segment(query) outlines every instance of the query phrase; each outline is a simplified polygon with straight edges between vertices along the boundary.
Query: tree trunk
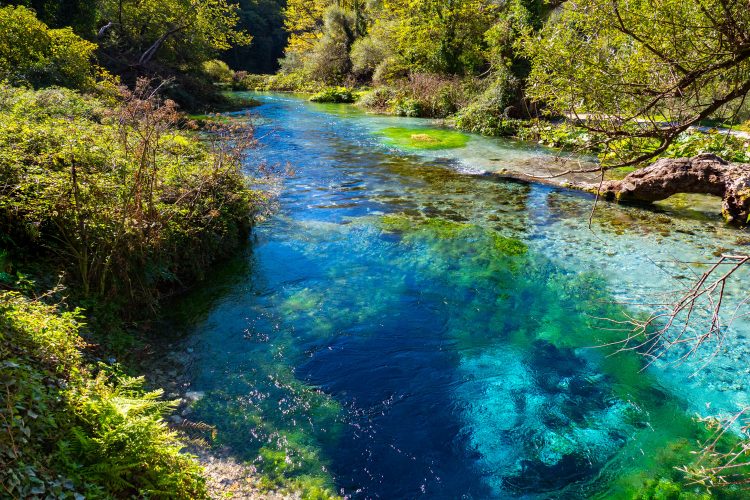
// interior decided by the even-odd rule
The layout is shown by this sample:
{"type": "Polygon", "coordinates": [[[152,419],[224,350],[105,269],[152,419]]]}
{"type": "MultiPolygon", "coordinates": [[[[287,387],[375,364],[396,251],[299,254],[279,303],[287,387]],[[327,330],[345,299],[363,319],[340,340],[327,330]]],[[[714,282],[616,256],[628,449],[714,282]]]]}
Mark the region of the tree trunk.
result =
{"type": "Polygon", "coordinates": [[[691,158],[669,159],[661,159],[650,166],[631,173],[621,180],[604,181],[599,192],[602,198],[624,202],[652,202],[666,199],[677,193],[695,193],[715,195],[723,199],[722,213],[727,221],[740,225],[748,225],[750,216],[750,164],[731,164],[712,154],[702,154],[691,158]]]}

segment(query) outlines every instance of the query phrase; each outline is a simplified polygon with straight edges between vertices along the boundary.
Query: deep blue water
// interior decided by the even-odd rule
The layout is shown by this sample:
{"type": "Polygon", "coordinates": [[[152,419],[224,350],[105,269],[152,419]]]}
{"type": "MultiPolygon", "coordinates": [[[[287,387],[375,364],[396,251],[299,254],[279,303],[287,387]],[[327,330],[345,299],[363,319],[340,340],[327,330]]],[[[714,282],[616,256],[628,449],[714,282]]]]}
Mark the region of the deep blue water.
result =
{"type": "Polygon", "coordinates": [[[219,441],[272,477],[310,488],[311,483],[354,498],[543,498],[630,497],[650,478],[674,475],[675,458],[699,432],[689,416],[713,396],[694,389],[692,398],[671,389],[684,381],[680,372],[668,378],[649,372],[638,374],[644,364],[635,353],[611,359],[599,346],[613,337],[596,318],[618,316],[613,297],[658,285],[640,285],[642,278],[655,276],[665,269],[634,261],[641,251],[655,257],[702,252],[711,238],[732,239],[715,219],[696,221],[694,212],[678,214],[696,235],[691,241],[663,212],[609,207],[592,232],[587,229],[591,199],[579,193],[461,173],[486,149],[509,161],[545,154],[536,149],[497,140],[473,138],[463,151],[421,153],[392,149],[376,133],[385,126],[426,126],[417,120],[365,116],[349,107],[313,105],[292,97],[267,95],[255,113],[262,145],[249,161],[290,166],[293,173],[283,179],[278,211],[255,230],[248,252],[220,269],[184,307],[192,312],[188,341],[198,354],[191,387],[206,394],[196,406],[196,416],[217,427],[219,441]],[[628,271],[629,281],[614,288],[607,276],[612,268],[628,271]]]}

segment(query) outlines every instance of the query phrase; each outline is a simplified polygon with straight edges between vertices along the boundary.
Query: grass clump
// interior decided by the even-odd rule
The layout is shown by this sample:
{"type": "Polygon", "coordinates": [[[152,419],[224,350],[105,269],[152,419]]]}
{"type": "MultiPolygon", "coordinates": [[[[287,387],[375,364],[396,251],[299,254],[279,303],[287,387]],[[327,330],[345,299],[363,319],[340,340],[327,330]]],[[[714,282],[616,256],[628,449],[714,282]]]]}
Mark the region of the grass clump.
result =
{"type": "Polygon", "coordinates": [[[0,389],[3,394],[0,416],[0,482],[11,497],[60,498],[77,494],[95,498],[117,496],[204,498],[206,494],[200,467],[192,458],[179,453],[181,447],[176,437],[160,419],[171,407],[171,403],[160,400],[161,392],[144,392],[141,379],[126,377],[110,369],[88,364],[81,350],[85,343],[80,334],[84,326],[80,310],[66,311],[28,299],[16,292],[3,292],[0,297],[0,389]]]}
{"type": "Polygon", "coordinates": [[[445,130],[440,130],[424,128],[412,128],[390,127],[381,131],[381,134],[386,138],[386,142],[394,146],[407,149],[431,150],[450,149],[465,147],[469,140],[469,136],[460,132],[445,130]]]}

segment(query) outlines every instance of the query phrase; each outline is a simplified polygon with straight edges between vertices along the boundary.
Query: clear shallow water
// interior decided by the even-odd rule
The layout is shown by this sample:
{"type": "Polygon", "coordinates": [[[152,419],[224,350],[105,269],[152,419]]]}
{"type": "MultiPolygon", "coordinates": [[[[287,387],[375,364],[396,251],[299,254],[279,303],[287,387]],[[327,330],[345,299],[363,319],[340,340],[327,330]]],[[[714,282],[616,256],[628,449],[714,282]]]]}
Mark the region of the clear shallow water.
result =
{"type": "Polygon", "coordinates": [[[692,272],[673,260],[706,260],[718,248],[744,248],[746,234],[724,227],[713,213],[715,206],[686,198],[652,211],[603,205],[588,228],[591,197],[558,189],[466,175],[466,171],[488,170],[486,163],[518,162],[548,154],[541,149],[473,136],[465,148],[430,152],[397,151],[378,134],[385,127],[428,127],[424,121],[365,115],[351,106],[315,105],[287,96],[263,95],[258,130],[265,146],[255,154],[269,163],[291,164],[296,174],[284,181],[279,213],[256,229],[248,254],[229,263],[181,307],[189,322],[189,342],[198,354],[192,387],[206,395],[195,407],[196,417],[217,427],[218,439],[273,478],[292,478],[358,498],[539,498],[631,497],[652,478],[675,476],[674,466],[688,461],[692,442],[703,435],[691,415],[732,409],[745,401],[748,373],[734,359],[748,352],[743,335],[750,331],[741,321],[711,373],[689,378],[695,366],[659,367],[642,372],[642,359],[634,353],[608,357],[606,350],[593,348],[615,338],[597,318],[621,316],[613,301],[646,299],[679,286],[692,272]]]}

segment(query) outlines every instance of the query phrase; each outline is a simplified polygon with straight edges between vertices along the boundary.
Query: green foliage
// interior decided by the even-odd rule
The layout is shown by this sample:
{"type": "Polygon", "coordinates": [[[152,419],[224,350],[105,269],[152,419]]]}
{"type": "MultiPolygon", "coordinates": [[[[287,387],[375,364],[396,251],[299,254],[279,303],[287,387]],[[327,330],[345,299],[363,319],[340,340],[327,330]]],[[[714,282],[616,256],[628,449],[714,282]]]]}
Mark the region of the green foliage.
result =
{"type": "Polygon", "coordinates": [[[323,103],[351,103],[355,102],[356,98],[355,94],[353,93],[351,89],[344,87],[329,87],[311,96],[309,101],[323,103]]]}
{"type": "MultiPolygon", "coordinates": [[[[255,196],[249,191],[237,157],[222,149],[229,145],[218,139],[207,145],[192,134],[175,129],[178,118],[171,103],[140,97],[149,94],[144,87],[137,93],[125,93],[123,102],[111,108],[106,103],[65,90],[53,89],[36,92],[0,86],[0,178],[4,187],[0,199],[0,224],[21,248],[39,247],[65,271],[69,281],[86,297],[110,297],[128,304],[154,304],[159,295],[159,289],[198,279],[210,263],[240,245],[248,229],[255,196]]],[[[239,148],[247,143],[241,140],[230,147],[239,148]]]]}
{"type": "Polygon", "coordinates": [[[396,97],[396,92],[392,89],[388,87],[377,87],[362,94],[357,104],[369,110],[384,113],[391,112],[393,102],[396,97]]]}
{"type": "Polygon", "coordinates": [[[379,37],[374,34],[356,40],[352,45],[350,57],[352,62],[352,71],[357,77],[372,78],[384,61],[393,55],[390,46],[389,41],[383,37],[379,37]]]}
{"type": "Polygon", "coordinates": [[[410,149],[424,149],[431,150],[448,149],[464,147],[469,140],[468,136],[459,132],[447,130],[390,127],[379,132],[387,139],[387,143],[403,148],[410,149]]]}
{"type": "Polygon", "coordinates": [[[417,99],[406,97],[400,97],[393,104],[393,113],[398,116],[411,117],[421,117],[424,113],[424,108],[421,102],[417,99]]]}
{"type": "MultiPolygon", "coordinates": [[[[703,132],[695,130],[690,130],[678,136],[664,152],[658,154],[659,157],[668,157],[672,158],[691,157],[704,153],[712,153],[728,161],[735,162],[750,162],[750,140],[713,129],[707,132],[703,132]]],[[[654,139],[643,139],[627,137],[615,141],[611,141],[607,151],[600,154],[600,158],[604,164],[617,162],[619,158],[632,156],[643,151],[655,151],[659,145],[659,141],[654,139]]]]}
{"type": "Polygon", "coordinates": [[[648,159],[665,151],[687,127],[707,118],[736,118],[750,89],[750,65],[746,43],[726,35],[726,26],[746,26],[750,19],[750,9],[738,3],[729,5],[722,1],[674,0],[619,2],[585,0],[581,2],[566,2],[559,15],[546,24],[538,36],[527,36],[524,53],[533,62],[528,89],[530,97],[547,104],[554,113],[575,113],[586,117],[585,125],[611,139],[632,138],[627,147],[616,147],[608,152],[608,161],[630,162],[648,159]]]}
{"type": "Polygon", "coordinates": [[[186,69],[199,71],[201,63],[214,58],[219,52],[235,46],[248,44],[251,40],[249,35],[236,29],[239,19],[236,5],[225,0],[204,0],[200,2],[184,2],[180,0],[101,0],[97,5],[102,24],[112,23],[101,38],[101,48],[107,55],[108,66],[117,73],[132,65],[140,66],[163,67],[182,72],[186,69]]]}
{"type": "Polygon", "coordinates": [[[750,162],[750,139],[736,136],[713,129],[708,132],[688,131],[677,138],[670,146],[664,154],[664,156],[676,158],[683,157],[691,157],[701,153],[713,153],[729,162],[750,162]]]}
{"type": "Polygon", "coordinates": [[[30,301],[15,293],[5,292],[0,295],[0,387],[3,395],[0,411],[0,483],[12,497],[72,497],[75,493],[92,497],[131,496],[205,498],[205,488],[200,469],[191,458],[179,453],[181,445],[160,419],[172,404],[160,400],[161,392],[146,393],[141,389],[142,380],[125,377],[100,369],[97,375],[86,365],[81,350],[85,344],[79,333],[83,325],[80,311],[65,312],[44,304],[30,301]]]}
{"type": "Polygon", "coordinates": [[[283,10],[286,0],[238,0],[238,8],[239,22],[237,28],[252,34],[253,39],[251,45],[234,46],[223,54],[222,58],[231,64],[233,68],[254,73],[272,73],[278,69],[278,60],[283,56],[284,48],[287,42],[288,35],[283,28],[284,23],[283,10]]]}
{"type": "Polygon", "coordinates": [[[55,28],[71,27],[75,33],[85,39],[92,39],[97,29],[97,12],[89,0],[10,0],[2,3],[12,5],[21,5],[30,8],[36,12],[39,19],[50,27],[55,28]]]}
{"type": "Polygon", "coordinates": [[[227,84],[231,83],[234,78],[234,73],[224,61],[214,59],[203,62],[202,67],[203,72],[215,83],[227,84]]]}
{"type": "Polygon", "coordinates": [[[508,70],[497,72],[482,93],[472,103],[460,110],[456,117],[456,124],[458,128],[483,135],[500,136],[515,135],[518,126],[513,117],[521,114],[513,107],[519,102],[519,94],[521,90],[519,80],[508,70]]]}
{"type": "Polygon", "coordinates": [[[26,84],[35,86],[60,85],[81,89],[91,89],[95,83],[95,67],[91,64],[96,45],[75,35],[70,28],[50,29],[35,17],[34,12],[22,6],[14,7],[0,7],[0,81],[5,80],[15,84],[26,84]]]}
{"type": "MultiPolygon", "coordinates": [[[[523,80],[528,72],[528,63],[516,53],[515,42],[518,37],[539,27],[546,9],[539,0],[517,0],[501,3],[485,0],[459,0],[447,2],[431,0],[392,0],[381,2],[315,0],[311,2],[299,0],[290,0],[285,10],[285,23],[291,36],[282,64],[282,73],[303,73],[307,78],[326,84],[371,83],[390,86],[399,93],[398,98],[389,104],[388,109],[407,116],[445,117],[465,107],[479,92],[471,78],[481,74],[495,87],[495,94],[503,94],[501,104],[492,103],[501,112],[511,104],[517,105],[522,93],[523,80]],[[454,75],[467,76],[466,82],[459,81],[454,75]]],[[[386,106],[378,105],[378,111],[386,111],[386,106]]],[[[485,102],[482,109],[489,108],[490,102],[485,102]]],[[[526,111],[518,106],[518,114],[526,111]]]]}
{"type": "Polygon", "coordinates": [[[447,2],[434,0],[393,0],[385,3],[397,20],[396,37],[396,50],[415,69],[419,71],[455,74],[473,73],[484,64],[484,34],[492,25],[497,8],[493,3],[480,0],[468,0],[447,2]]]}

